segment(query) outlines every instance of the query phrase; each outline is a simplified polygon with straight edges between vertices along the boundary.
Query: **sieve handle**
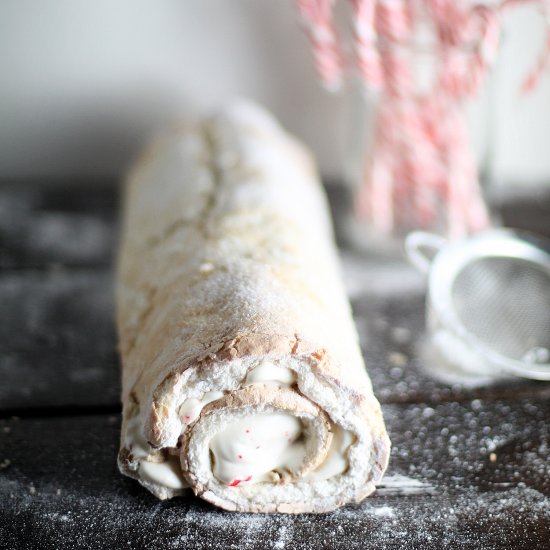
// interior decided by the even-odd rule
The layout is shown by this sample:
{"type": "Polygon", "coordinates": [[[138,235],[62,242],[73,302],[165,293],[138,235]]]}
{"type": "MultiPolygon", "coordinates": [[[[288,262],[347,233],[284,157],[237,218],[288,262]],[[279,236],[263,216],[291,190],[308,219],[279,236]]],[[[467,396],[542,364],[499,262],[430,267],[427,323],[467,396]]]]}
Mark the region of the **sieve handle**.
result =
{"type": "Polygon", "coordinates": [[[406,254],[410,262],[422,273],[428,273],[433,259],[446,243],[446,239],[438,235],[432,233],[416,231],[408,234],[405,240],[405,248],[406,254]]]}

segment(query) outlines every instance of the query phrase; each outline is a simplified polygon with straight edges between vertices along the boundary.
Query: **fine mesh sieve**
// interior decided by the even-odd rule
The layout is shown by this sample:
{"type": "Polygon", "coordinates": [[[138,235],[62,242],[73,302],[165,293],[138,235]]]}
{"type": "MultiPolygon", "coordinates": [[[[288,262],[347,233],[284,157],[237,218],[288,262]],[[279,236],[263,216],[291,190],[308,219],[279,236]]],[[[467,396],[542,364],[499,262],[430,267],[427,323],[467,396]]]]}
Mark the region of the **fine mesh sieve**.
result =
{"type": "Polygon", "coordinates": [[[427,305],[427,320],[431,343],[439,350],[439,356],[463,371],[478,375],[502,376],[512,375],[550,381],[550,243],[527,233],[510,230],[490,230],[465,239],[448,243],[436,235],[419,232],[411,233],[406,240],[407,254],[414,265],[429,274],[427,305]]]}

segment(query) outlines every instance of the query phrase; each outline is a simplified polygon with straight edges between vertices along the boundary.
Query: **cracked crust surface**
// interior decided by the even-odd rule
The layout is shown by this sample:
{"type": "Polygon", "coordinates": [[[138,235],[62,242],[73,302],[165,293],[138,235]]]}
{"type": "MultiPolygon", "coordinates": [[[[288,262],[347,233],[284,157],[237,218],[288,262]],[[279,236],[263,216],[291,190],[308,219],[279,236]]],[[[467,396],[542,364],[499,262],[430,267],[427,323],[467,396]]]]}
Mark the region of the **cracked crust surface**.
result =
{"type": "MultiPolygon", "coordinates": [[[[177,405],[180,394],[185,393],[189,372],[199,369],[206,381],[218,366],[258,358],[296,361],[316,379],[313,387],[306,386],[306,373],[299,397],[318,409],[321,416],[327,414],[318,400],[343,400],[331,414],[342,422],[358,422],[373,442],[363,482],[337,498],[261,504],[250,504],[248,511],[326,511],[348,501],[359,501],[371,491],[386,467],[389,445],[380,410],[367,376],[340,276],[327,206],[310,155],[262,112],[232,109],[219,116],[187,127],[156,144],[136,166],[127,182],[117,284],[117,320],[123,372],[124,417],[119,462],[122,472],[140,478],[123,445],[128,420],[140,414],[144,435],[154,449],[161,449],[178,437],[177,405]]],[[[248,509],[200,485],[186,472],[193,489],[204,498],[228,509],[248,509]]],[[[260,403],[273,402],[273,395],[259,392],[255,404],[242,405],[254,411],[260,403]]],[[[172,496],[179,491],[148,486],[160,499],[172,496]]],[[[210,404],[198,422],[222,405],[210,404]]],[[[193,426],[182,440],[188,442],[193,426]]],[[[227,398],[219,402],[230,406],[227,398]]]]}

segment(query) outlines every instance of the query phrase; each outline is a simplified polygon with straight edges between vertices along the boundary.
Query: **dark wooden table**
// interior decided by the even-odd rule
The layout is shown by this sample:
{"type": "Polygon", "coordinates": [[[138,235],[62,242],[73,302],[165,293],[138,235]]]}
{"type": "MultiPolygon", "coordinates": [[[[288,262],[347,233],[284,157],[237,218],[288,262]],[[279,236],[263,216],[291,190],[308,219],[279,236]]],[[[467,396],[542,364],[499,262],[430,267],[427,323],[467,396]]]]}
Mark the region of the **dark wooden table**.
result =
{"type": "MultiPolygon", "coordinates": [[[[162,503],[116,470],[116,458],[119,430],[119,370],[114,332],[112,288],[118,197],[115,186],[97,183],[77,185],[55,184],[37,186],[22,183],[0,185],[0,300],[2,315],[0,333],[0,548],[35,548],[205,548],[222,549],[341,548],[550,548],[550,384],[519,381],[476,390],[436,383],[423,372],[416,345],[422,334],[424,319],[424,282],[402,262],[377,262],[342,248],[345,274],[370,374],[383,408],[393,446],[389,470],[377,493],[359,505],[318,516],[251,515],[222,512],[189,495],[162,503]]],[[[534,197],[506,202],[500,206],[506,223],[550,233],[550,194],[534,197]]],[[[343,202],[341,190],[330,190],[337,214],[343,202]]]]}

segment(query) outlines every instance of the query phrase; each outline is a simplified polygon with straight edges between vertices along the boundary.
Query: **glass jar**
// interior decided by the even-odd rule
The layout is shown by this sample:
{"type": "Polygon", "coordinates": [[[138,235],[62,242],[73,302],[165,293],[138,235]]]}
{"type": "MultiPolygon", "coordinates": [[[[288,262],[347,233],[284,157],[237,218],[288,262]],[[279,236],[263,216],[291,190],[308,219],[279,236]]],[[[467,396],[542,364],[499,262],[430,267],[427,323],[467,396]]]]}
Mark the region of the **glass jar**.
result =
{"type": "MultiPolygon", "coordinates": [[[[432,232],[447,238],[459,238],[488,227],[491,222],[479,182],[480,163],[473,150],[468,115],[475,89],[480,87],[486,67],[478,67],[478,74],[467,72],[477,66],[471,61],[477,50],[471,47],[456,47],[442,54],[428,41],[420,40],[408,46],[394,46],[383,61],[397,67],[400,74],[394,76],[394,82],[377,92],[368,91],[359,79],[354,82],[349,95],[350,103],[349,128],[345,177],[354,197],[354,207],[347,221],[346,234],[351,243],[360,249],[393,255],[401,252],[404,237],[411,231],[420,230],[432,232]]],[[[483,133],[489,122],[489,110],[480,108],[490,106],[486,91],[474,107],[477,113],[477,130],[483,133]]],[[[484,136],[476,135],[477,142],[482,141],[484,136]]],[[[490,153],[485,142],[485,156],[490,153]]]]}

